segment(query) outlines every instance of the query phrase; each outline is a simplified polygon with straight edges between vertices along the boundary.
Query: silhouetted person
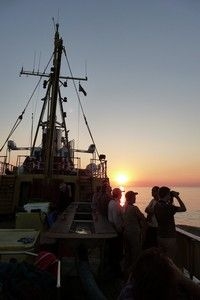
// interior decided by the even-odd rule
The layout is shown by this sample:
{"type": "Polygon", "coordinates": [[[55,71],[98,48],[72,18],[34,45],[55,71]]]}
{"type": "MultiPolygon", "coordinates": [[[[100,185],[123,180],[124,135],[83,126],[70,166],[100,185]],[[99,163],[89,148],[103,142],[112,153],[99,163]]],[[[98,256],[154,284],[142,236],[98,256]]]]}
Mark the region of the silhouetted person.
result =
{"type": "Polygon", "coordinates": [[[147,220],[148,226],[145,239],[144,248],[145,249],[158,246],[157,245],[157,232],[158,224],[155,216],[154,209],[155,205],[159,199],[159,195],[158,194],[159,188],[158,186],[154,186],[151,191],[152,197],[153,197],[152,199],[145,209],[145,211],[147,214],[147,220]]]}
{"type": "Polygon", "coordinates": [[[111,274],[116,277],[120,277],[122,273],[121,268],[120,262],[121,262],[123,255],[123,235],[122,237],[123,229],[122,208],[120,204],[120,201],[122,194],[121,190],[118,188],[114,188],[112,192],[112,197],[108,205],[108,219],[110,223],[111,223],[117,234],[117,238],[112,238],[108,240],[108,262],[110,265],[111,270],[111,274]]]}
{"type": "Polygon", "coordinates": [[[133,267],[129,277],[129,280],[123,288],[118,299],[119,300],[187,300],[196,300],[200,299],[200,286],[184,276],[184,275],[177,267],[173,262],[173,261],[157,248],[153,248],[143,251],[139,257],[136,263],[133,267]]]}
{"type": "Polygon", "coordinates": [[[123,217],[124,221],[124,234],[123,232],[124,246],[125,254],[124,269],[125,275],[130,272],[130,266],[134,263],[141,252],[146,229],[147,227],[146,220],[143,214],[140,210],[136,205],[134,205],[136,201],[136,196],[138,193],[132,191],[128,191],[125,195],[125,197],[126,201],[125,201],[123,217]]]}
{"type": "Polygon", "coordinates": [[[174,216],[177,212],[185,212],[186,208],[179,196],[179,193],[174,191],[170,191],[169,187],[164,186],[160,188],[159,189],[159,200],[156,204],[154,209],[156,218],[158,223],[158,245],[170,258],[174,259],[176,255],[176,232],[174,216]],[[175,198],[179,204],[179,206],[175,206],[173,203],[173,198],[175,198]]]}
{"type": "Polygon", "coordinates": [[[108,208],[109,202],[111,199],[112,198],[111,193],[111,189],[110,185],[106,184],[101,185],[103,186],[98,186],[95,193],[93,194],[92,203],[92,208],[93,212],[97,214],[98,217],[98,213],[99,214],[104,217],[108,218],[108,208]]]}

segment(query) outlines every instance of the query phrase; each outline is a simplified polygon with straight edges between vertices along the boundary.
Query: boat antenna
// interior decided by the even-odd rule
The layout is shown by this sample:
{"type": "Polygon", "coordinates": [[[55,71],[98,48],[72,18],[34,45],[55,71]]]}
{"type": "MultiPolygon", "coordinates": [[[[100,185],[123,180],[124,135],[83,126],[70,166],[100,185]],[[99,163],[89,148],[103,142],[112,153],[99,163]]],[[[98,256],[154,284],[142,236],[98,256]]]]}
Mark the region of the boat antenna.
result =
{"type": "Polygon", "coordinates": [[[33,67],[33,72],[35,68],[36,53],[34,50],[34,52],[34,56],[33,67]]]}
{"type": "Polygon", "coordinates": [[[38,63],[38,73],[39,71],[41,59],[41,51],[40,51],[38,63]]]}
{"type": "Polygon", "coordinates": [[[87,77],[87,60],[85,60],[85,73],[86,75],[85,76],[87,77]]]}
{"type": "Polygon", "coordinates": [[[33,114],[32,112],[31,121],[31,135],[30,146],[30,150],[32,148],[33,134],[33,114]]]}
{"type": "MultiPolygon", "coordinates": [[[[76,93],[78,100],[83,116],[84,120],[90,136],[92,141],[95,146],[98,157],[99,159],[99,154],[95,144],[94,139],[89,126],[84,112],[82,104],[80,98],[75,82],[74,78],[73,81],[72,79],[73,83],[76,93]]],[[[66,59],[70,73],[70,74],[73,79],[73,75],[70,65],[67,55],[65,47],[63,47],[63,51],[66,58],[66,59]]]]}
{"type": "Polygon", "coordinates": [[[54,27],[54,31],[56,31],[56,26],[55,22],[54,17],[52,17],[53,27],[54,27]]]}
{"type": "MultiPolygon", "coordinates": [[[[54,30],[55,34],[57,30],[58,32],[59,22],[55,22],[55,20],[53,16],[52,19],[54,30]]],[[[59,18],[59,10],[58,12],[58,20],[59,18]]]]}

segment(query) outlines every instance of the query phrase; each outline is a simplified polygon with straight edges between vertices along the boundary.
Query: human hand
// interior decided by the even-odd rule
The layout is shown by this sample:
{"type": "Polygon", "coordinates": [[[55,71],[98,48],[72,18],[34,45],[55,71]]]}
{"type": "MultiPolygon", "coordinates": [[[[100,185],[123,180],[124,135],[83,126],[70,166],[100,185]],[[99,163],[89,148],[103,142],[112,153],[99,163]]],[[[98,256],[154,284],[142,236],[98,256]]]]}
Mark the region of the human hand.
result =
{"type": "Polygon", "coordinates": [[[171,196],[177,198],[179,196],[179,192],[175,191],[170,191],[171,196]]]}

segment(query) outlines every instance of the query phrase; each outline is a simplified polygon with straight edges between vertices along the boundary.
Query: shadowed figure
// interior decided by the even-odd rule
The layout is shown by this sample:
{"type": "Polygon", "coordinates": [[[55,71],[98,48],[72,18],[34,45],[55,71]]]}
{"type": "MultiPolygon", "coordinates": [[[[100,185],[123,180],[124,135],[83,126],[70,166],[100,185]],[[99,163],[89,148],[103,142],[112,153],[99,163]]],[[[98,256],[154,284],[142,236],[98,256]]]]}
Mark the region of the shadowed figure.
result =
{"type": "Polygon", "coordinates": [[[172,260],[157,248],[152,248],[146,250],[142,252],[132,269],[128,281],[122,289],[118,300],[186,300],[196,300],[200,299],[200,286],[188,278],[185,277],[183,273],[179,270],[172,260]]]}

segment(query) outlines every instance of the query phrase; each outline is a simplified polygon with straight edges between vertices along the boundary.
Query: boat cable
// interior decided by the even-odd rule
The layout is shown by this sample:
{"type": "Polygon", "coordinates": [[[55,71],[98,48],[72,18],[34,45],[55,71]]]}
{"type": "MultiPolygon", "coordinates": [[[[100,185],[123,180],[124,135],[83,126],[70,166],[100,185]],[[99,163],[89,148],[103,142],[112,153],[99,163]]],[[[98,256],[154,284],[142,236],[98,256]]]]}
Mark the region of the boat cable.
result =
{"type": "MultiPolygon", "coordinates": [[[[92,141],[95,146],[96,152],[99,159],[99,154],[95,144],[94,139],[89,126],[85,115],[81,101],[75,81],[76,80],[72,79],[75,90],[78,100],[83,116],[84,120],[90,136],[92,141]]],[[[73,79],[73,75],[69,61],[69,59],[68,59],[65,47],[63,47],[63,51],[67,62],[70,74],[73,79]]]]}
{"type": "MultiPolygon", "coordinates": [[[[10,131],[10,132],[4,143],[0,149],[0,153],[1,152],[10,138],[17,128],[21,122],[23,118],[23,116],[27,108],[30,103],[30,102],[34,95],[42,79],[42,77],[41,75],[30,97],[24,109],[15,122],[11,130],[10,131]]],[[[54,53],[51,56],[51,57],[48,62],[43,72],[43,74],[45,73],[53,57],[54,53]]]]}

